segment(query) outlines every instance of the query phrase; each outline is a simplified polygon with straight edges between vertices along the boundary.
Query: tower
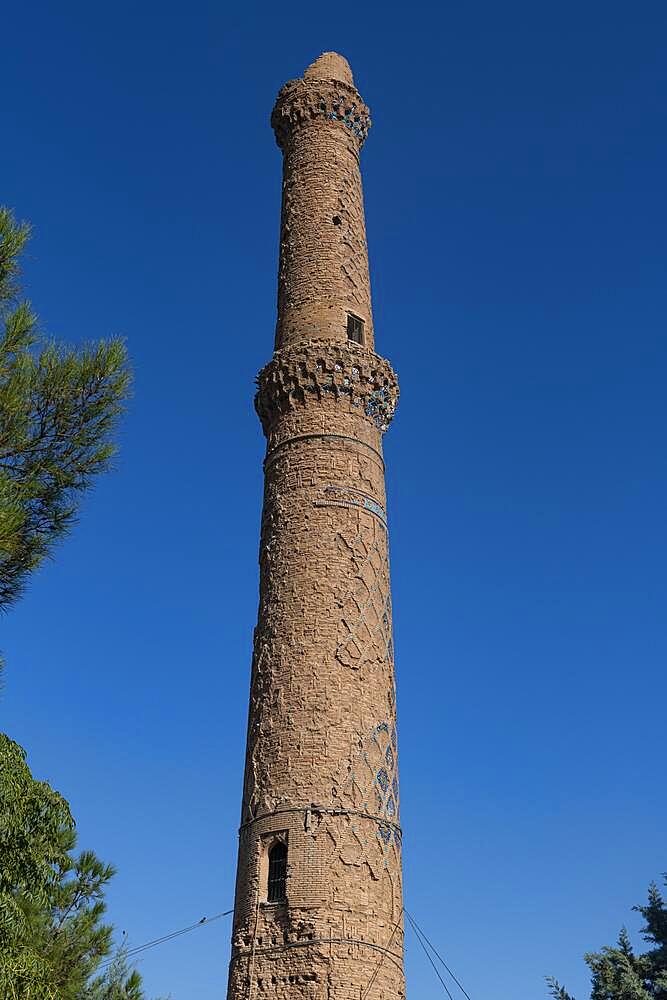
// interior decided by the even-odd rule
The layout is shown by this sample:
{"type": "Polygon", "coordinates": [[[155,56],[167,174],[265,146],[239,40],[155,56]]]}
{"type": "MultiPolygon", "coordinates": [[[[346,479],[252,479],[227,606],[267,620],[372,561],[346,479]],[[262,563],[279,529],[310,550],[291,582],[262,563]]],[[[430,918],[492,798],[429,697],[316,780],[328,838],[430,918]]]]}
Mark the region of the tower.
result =
{"type": "Polygon", "coordinates": [[[279,92],[271,120],[283,158],[283,177],[277,327],[273,360],[259,373],[256,406],[267,441],[260,553],[260,600],[254,646],[228,1000],[398,1000],[405,995],[403,964],[403,917],[393,650],[382,435],[391,420],[398,397],[397,379],[389,363],[375,353],[359,155],[370,125],[369,111],[355,88],[350,66],[339,54],[325,53],[279,92]]]}

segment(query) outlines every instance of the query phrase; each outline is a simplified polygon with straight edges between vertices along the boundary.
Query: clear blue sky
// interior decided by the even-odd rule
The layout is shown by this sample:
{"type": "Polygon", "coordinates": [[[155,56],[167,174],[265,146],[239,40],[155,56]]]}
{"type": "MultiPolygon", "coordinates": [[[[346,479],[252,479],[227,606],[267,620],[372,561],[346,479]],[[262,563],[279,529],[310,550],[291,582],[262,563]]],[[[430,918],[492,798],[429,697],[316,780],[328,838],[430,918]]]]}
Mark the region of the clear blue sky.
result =
{"type": "MultiPolygon", "coordinates": [[[[378,347],[401,376],[402,399],[386,442],[399,697],[406,900],[477,1000],[533,1000],[545,996],[542,975],[556,973],[582,998],[589,978],[580,954],[613,940],[651,879],[666,869],[665,736],[667,563],[665,433],[667,10],[662,2],[383,4],[338,5],[135,2],[26,2],[4,13],[1,200],[36,227],[25,278],[47,333],[68,340],[124,334],[136,367],[136,393],[122,431],[117,470],[87,499],[79,526],[2,625],[7,668],[2,725],[28,749],[32,769],[67,795],[78,821],[80,841],[120,868],[110,895],[110,917],[135,945],[232,905],[252,630],[255,621],[263,438],[252,408],[253,378],[273,350],[281,159],[268,123],[276,91],[326,48],[346,54],[375,119],[363,162],[378,347]]],[[[175,1000],[212,1000],[225,996],[229,922],[221,921],[149,953],[141,965],[149,995],[171,992],[175,1000]]],[[[408,934],[409,996],[438,997],[440,987],[408,934]]]]}

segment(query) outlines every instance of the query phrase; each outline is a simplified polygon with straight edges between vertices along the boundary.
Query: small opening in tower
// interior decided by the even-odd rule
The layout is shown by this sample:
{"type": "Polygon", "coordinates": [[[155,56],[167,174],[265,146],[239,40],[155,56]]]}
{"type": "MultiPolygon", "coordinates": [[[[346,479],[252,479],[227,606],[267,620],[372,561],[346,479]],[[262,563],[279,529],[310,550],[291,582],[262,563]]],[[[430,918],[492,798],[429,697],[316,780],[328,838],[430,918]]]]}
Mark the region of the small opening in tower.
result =
{"type": "Polygon", "coordinates": [[[358,317],[352,314],[348,314],[347,319],[347,335],[348,339],[359,344],[364,344],[364,321],[358,317]]]}
{"type": "Polygon", "coordinates": [[[332,221],[335,226],[339,226],[342,224],[342,220],[341,216],[337,215],[333,215],[332,221]]]}
{"type": "Polygon", "coordinates": [[[268,902],[280,902],[286,900],[287,854],[287,846],[284,842],[280,841],[273,845],[268,854],[268,887],[267,898],[268,902]]]}

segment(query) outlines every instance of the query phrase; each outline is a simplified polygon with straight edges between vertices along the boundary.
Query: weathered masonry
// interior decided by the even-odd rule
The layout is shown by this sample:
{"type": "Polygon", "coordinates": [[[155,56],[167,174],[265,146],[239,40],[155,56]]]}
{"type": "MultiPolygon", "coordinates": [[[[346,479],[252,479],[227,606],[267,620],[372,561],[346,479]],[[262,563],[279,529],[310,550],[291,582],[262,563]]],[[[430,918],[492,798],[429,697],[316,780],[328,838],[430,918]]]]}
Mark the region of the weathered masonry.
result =
{"type": "Polygon", "coordinates": [[[359,155],[370,125],[369,111],[355,88],[349,64],[336,53],[326,53],[280,91],[271,120],[284,159],[277,324],[274,357],[259,374],[256,406],[267,441],[260,553],[260,600],[254,648],[228,999],[397,1000],[404,997],[402,895],[394,668],[382,435],[392,419],[398,396],[397,378],[388,362],[374,353],[374,335],[359,155]]]}

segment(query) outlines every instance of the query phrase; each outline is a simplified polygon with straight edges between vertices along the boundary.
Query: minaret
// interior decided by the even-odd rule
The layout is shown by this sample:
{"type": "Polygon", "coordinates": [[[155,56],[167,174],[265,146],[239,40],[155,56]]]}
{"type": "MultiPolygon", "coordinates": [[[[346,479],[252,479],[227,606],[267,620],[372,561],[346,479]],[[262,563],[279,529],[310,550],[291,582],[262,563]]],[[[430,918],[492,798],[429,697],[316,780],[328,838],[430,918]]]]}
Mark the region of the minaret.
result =
{"type": "Polygon", "coordinates": [[[284,158],[277,327],[274,357],[259,374],[256,406],[267,441],[260,553],[260,600],[254,648],[228,1000],[296,1000],[397,1000],[404,997],[402,889],[393,650],[382,435],[391,420],[398,396],[397,379],[388,362],[375,353],[359,155],[370,125],[369,111],[355,88],[350,67],[342,56],[327,52],[280,90],[271,121],[284,158]]]}

